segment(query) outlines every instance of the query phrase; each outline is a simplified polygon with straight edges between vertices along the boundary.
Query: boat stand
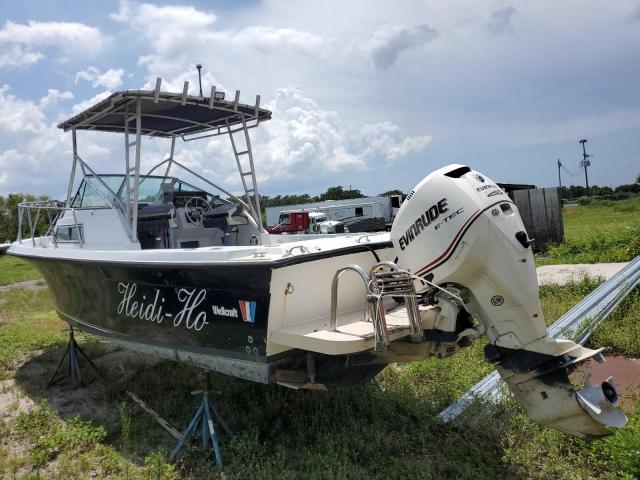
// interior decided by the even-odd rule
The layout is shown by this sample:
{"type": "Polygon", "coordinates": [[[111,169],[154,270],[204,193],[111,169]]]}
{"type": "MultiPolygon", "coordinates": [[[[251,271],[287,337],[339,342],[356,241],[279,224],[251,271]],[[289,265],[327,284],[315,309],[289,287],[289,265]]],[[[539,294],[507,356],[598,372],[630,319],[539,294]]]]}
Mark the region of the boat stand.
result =
{"type": "Polygon", "coordinates": [[[203,450],[206,449],[210,441],[214,451],[217,465],[222,465],[222,460],[217,433],[214,424],[214,418],[228,437],[232,437],[232,432],[214,407],[210,405],[208,395],[209,377],[209,373],[205,372],[205,389],[201,391],[195,391],[191,393],[194,395],[203,394],[202,403],[185,431],[182,435],[171,455],[171,460],[175,461],[191,436],[194,435],[200,424],[202,435],[202,444],[203,450]]]}
{"type": "Polygon", "coordinates": [[[79,385],[85,385],[80,372],[79,359],[78,354],[81,354],[84,358],[94,369],[100,376],[100,371],[88,356],[75,341],[73,325],[69,327],[69,340],[66,349],[59,362],[56,369],[48,381],[46,388],[61,380],[65,375],[62,369],[62,375],[56,378],[61,370],[66,358],[68,359],[66,376],[71,377],[71,384],[75,387],[79,385]]]}

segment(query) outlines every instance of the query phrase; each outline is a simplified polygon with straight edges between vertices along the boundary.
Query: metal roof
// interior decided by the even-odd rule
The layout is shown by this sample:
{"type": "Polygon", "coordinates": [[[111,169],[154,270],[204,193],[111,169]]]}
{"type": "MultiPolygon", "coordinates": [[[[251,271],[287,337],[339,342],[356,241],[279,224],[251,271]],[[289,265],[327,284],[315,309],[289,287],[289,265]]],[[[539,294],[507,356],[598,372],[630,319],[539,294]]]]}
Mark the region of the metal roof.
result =
{"type": "Polygon", "coordinates": [[[162,137],[191,136],[195,134],[213,131],[213,135],[227,133],[227,128],[247,122],[259,122],[271,119],[271,111],[259,107],[259,95],[255,105],[240,104],[238,90],[234,101],[224,101],[224,93],[213,90],[210,97],[188,96],[186,90],[182,94],[165,92],[140,90],[133,90],[117,92],[77,115],[59,124],[58,127],[66,131],[77,129],[125,133],[125,116],[128,120],[129,133],[136,133],[136,105],[140,99],[141,125],[141,134],[162,137]]]}

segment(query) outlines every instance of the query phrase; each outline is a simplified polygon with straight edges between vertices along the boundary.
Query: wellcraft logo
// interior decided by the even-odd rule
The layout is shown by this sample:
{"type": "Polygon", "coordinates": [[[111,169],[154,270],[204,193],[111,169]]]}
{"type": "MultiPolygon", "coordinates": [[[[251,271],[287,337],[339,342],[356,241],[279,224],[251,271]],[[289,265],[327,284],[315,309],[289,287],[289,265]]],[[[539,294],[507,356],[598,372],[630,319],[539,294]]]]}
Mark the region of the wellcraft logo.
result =
{"type": "Polygon", "coordinates": [[[242,316],[242,321],[250,323],[254,323],[255,319],[256,301],[244,301],[240,300],[239,303],[242,316]]]}
{"type": "Polygon", "coordinates": [[[215,315],[227,317],[238,318],[238,313],[237,309],[233,308],[229,309],[223,307],[212,305],[214,306],[211,306],[213,314],[215,315]]]}

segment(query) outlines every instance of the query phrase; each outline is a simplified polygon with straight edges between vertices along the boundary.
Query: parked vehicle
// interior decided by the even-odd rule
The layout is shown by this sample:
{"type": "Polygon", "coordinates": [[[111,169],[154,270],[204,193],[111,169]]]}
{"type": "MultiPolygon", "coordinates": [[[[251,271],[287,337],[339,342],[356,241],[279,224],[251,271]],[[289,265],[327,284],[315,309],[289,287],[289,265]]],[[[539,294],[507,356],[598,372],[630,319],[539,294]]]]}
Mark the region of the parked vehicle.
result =
{"type": "MultiPolygon", "coordinates": [[[[388,197],[366,197],[357,199],[335,200],[283,207],[270,207],[266,209],[268,225],[272,225],[270,232],[277,226],[287,221],[287,215],[296,212],[313,212],[320,213],[326,216],[326,220],[344,223],[345,230],[351,233],[383,231],[389,231],[392,223],[402,203],[402,196],[396,195],[388,197]]],[[[289,227],[281,227],[281,229],[288,230],[289,227]]],[[[304,233],[314,233],[310,231],[304,233]]]]}
{"type": "Polygon", "coordinates": [[[267,227],[268,232],[274,234],[291,234],[296,233],[313,234],[320,234],[345,233],[344,223],[333,220],[328,220],[327,215],[323,212],[293,211],[283,211],[280,215],[278,224],[272,227],[267,227]]]}

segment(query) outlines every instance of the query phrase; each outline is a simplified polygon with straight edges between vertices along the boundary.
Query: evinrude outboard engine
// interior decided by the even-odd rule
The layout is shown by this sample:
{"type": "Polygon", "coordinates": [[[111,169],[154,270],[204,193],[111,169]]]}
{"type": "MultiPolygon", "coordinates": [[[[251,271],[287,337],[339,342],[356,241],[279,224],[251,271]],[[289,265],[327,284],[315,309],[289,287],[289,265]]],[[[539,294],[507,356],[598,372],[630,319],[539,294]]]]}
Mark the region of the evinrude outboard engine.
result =
{"type": "Polygon", "coordinates": [[[407,197],[396,217],[391,230],[391,238],[398,255],[398,265],[426,280],[420,287],[427,300],[440,306],[441,313],[425,333],[427,337],[437,341],[441,352],[453,351],[464,341],[485,333],[490,342],[485,349],[486,359],[495,363],[499,372],[531,419],[544,425],[582,437],[597,437],[611,434],[611,429],[623,427],[627,421],[623,412],[617,408],[617,393],[610,380],[593,387],[580,367],[589,357],[600,362],[605,361],[599,350],[591,350],[568,340],[551,338],[547,332],[539,298],[537,276],[529,238],[516,207],[502,189],[487,177],[463,165],[451,165],[433,172],[421,181],[407,197]],[[578,373],[579,381],[572,382],[568,375],[578,373]]]}

